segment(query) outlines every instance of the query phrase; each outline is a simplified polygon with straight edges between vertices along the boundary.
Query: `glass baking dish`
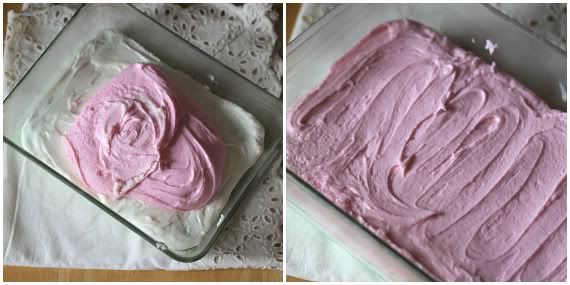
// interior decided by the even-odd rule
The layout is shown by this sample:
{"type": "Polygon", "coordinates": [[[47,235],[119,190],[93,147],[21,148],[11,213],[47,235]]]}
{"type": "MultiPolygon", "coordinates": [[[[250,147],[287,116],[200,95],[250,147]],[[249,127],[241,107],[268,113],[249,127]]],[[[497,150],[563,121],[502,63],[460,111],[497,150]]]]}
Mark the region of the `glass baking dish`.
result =
{"type": "MultiPolygon", "coordinates": [[[[455,44],[474,53],[488,62],[494,61],[498,67],[524,84],[545,100],[551,107],[566,111],[566,52],[552,44],[503,14],[491,6],[483,4],[344,4],[338,6],[287,45],[287,90],[286,105],[288,109],[298,100],[307,94],[325,78],[332,64],[344,54],[377,25],[390,20],[406,18],[418,21],[435,29],[447,36],[455,44]],[[486,38],[499,45],[492,55],[484,48],[486,38]]],[[[289,169],[287,169],[287,202],[313,216],[332,238],[338,241],[354,252],[389,279],[397,281],[411,281],[436,279],[426,273],[422,274],[421,266],[409,262],[351,217],[343,212],[289,169]]]]}
{"type": "Polygon", "coordinates": [[[282,103],[270,94],[180,37],[129,4],[85,4],[78,10],[41,56],[4,100],[4,142],[37,164],[71,188],[175,260],[183,262],[194,262],[205,255],[240,203],[251,185],[257,184],[271,162],[281,157],[282,125],[282,103]],[[201,83],[206,85],[216,94],[238,105],[256,117],[265,128],[264,151],[252,167],[246,171],[234,188],[228,201],[198,245],[184,250],[170,250],[168,245],[159,240],[155,240],[142,230],[100,202],[93,196],[72,181],[22,147],[20,133],[22,126],[40,100],[61,74],[61,70],[69,65],[73,59],[72,55],[79,51],[83,45],[105,29],[115,29],[134,40],[165,63],[191,76],[201,83]],[[229,93],[233,96],[223,96],[229,93]]]}

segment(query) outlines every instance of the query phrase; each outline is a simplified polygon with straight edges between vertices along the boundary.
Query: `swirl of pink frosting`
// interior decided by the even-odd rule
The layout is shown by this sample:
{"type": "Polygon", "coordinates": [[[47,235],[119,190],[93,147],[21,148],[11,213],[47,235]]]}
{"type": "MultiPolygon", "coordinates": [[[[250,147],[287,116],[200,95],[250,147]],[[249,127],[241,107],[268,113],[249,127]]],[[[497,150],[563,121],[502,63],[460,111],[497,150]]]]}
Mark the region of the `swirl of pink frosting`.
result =
{"type": "Polygon", "coordinates": [[[225,146],[216,129],[208,125],[206,118],[197,108],[187,96],[180,95],[173,84],[166,79],[158,65],[142,64],[133,64],[128,66],[114,77],[91,97],[66,135],[68,157],[77,167],[79,175],[85,184],[94,192],[118,199],[124,197],[135,199],[155,207],[171,210],[183,211],[201,208],[209,202],[220,187],[225,155],[225,146]]]}
{"type": "Polygon", "coordinates": [[[561,281],[566,279],[566,189],[567,181],[566,158],[566,114],[550,108],[529,89],[474,55],[451,44],[446,37],[416,22],[399,19],[377,27],[336,63],[323,83],[300,101],[288,113],[287,140],[287,166],[339,207],[437,279],[449,281],[561,281]]]}

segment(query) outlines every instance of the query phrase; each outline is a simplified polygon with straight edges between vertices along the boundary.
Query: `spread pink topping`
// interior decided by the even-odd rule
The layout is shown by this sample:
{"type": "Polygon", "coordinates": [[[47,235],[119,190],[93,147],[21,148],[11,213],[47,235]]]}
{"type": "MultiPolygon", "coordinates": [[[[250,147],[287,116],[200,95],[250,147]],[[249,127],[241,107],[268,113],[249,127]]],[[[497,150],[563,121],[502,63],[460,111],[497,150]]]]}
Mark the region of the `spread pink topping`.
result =
{"type": "Polygon", "coordinates": [[[288,167],[331,201],[436,278],[443,280],[489,280],[560,281],[566,278],[566,114],[550,108],[528,89],[507,75],[496,71],[476,56],[452,45],[444,36],[420,24],[399,19],[377,27],[334,65],[323,83],[300,101],[288,112],[287,141],[288,167]]]}
{"type": "Polygon", "coordinates": [[[144,64],[131,64],[118,74],[91,97],[66,135],[68,156],[76,165],[83,182],[94,192],[115,198],[126,197],[139,200],[153,206],[165,209],[182,211],[200,208],[206,205],[220,187],[222,171],[225,157],[225,147],[216,130],[209,126],[204,115],[193,105],[188,96],[179,96],[176,88],[163,77],[159,66],[144,64]]]}

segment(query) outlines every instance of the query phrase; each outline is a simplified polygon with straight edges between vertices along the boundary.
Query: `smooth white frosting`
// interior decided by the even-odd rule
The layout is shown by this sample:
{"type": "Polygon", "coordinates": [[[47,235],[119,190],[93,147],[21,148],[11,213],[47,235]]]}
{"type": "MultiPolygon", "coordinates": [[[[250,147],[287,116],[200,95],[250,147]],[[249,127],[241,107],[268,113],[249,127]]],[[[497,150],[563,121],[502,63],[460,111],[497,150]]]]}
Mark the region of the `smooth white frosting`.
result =
{"type": "MultiPolygon", "coordinates": [[[[101,195],[94,195],[103,203],[142,230],[156,240],[164,243],[172,250],[181,250],[197,246],[205,234],[216,221],[220,213],[227,202],[234,187],[243,175],[257,160],[263,151],[264,129],[257,119],[240,107],[211,93],[207,88],[180,71],[164,66],[171,80],[205,112],[209,120],[219,131],[226,147],[226,155],[222,178],[222,188],[209,204],[198,210],[182,212],[170,211],[150,207],[138,201],[127,199],[114,200],[101,195]]],[[[147,51],[136,42],[113,30],[106,30],[82,48],[72,65],[67,68],[24,125],[21,135],[22,144],[24,148],[77,184],[83,185],[74,167],[67,159],[63,145],[63,135],[70,126],[86,101],[98,88],[129,64],[136,63],[160,63],[160,60],[147,51]]]]}

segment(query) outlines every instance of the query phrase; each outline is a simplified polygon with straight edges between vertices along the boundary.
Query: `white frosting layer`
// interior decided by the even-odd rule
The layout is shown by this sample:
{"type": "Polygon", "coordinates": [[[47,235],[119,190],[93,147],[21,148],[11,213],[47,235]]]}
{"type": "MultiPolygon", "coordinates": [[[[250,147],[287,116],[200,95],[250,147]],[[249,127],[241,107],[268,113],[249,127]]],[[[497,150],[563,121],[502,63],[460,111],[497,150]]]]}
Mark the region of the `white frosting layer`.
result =
{"type": "MultiPolygon", "coordinates": [[[[172,250],[181,250],[197,246],[205,234],[216,221],[236,184],[246,171],[257,161],[263,150],[264,128],[252,115],[236,105],[213,94],[205,87],[187,75],[171,68],[165,67],[168,71],[170,79],[194,101],[208,116],[210,122],[219,130],[226,147],[226,155],[221,190],[206,207],[198,210],[183,212],[167,211],[149,207],[138,201],[127,199],[113,200],[101,195],[93,195],[106,205],[138,227],[154,239],[162,242],[172,250]]],[[[102,33],[83,47],[73,64],[67,68],[24,125],[21,135],[22,146],[37,157],[79,185],[83,185],[74,167],[67,159],[63,145],[63,135],[70,126],[86,101],[100,86],[129,64],[136,63],[157,63],[161,61],[151,54],[134,41],[115,31],[109,30],[102,33]]]]}

